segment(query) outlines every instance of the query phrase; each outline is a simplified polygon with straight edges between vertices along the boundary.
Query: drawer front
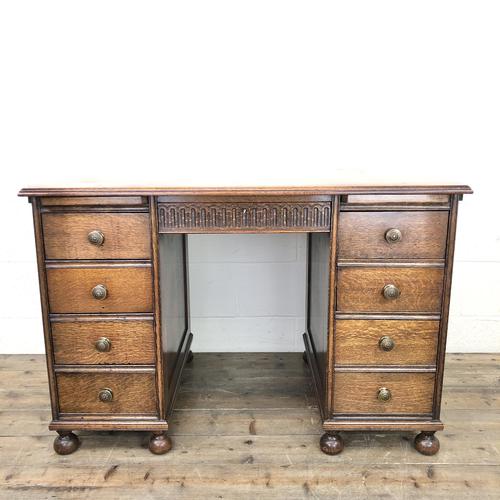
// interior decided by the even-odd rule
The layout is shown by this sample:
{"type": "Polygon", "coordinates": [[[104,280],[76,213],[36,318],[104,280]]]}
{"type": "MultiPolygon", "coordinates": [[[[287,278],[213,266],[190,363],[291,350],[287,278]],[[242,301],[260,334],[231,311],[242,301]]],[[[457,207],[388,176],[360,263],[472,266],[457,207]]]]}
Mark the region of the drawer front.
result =
{"type": "Polygon", "coordinates": [[[153,415],[157,414],[156,403],[155,380],[154,373],[56,373],[60,413],[131,414],[146,414],[153,415]]]}
{"type": "Polygon", "coordinates": [[[415,312],[440,313],[443,282],[443,268],[408,268],[386,267],[381,268],[357,267],[339,268],[337,300],[337,311],[342,312],[415,312]],[[390,299],[390,294],[399,293],[396,297],[390,299]]]}
{"type": "Polygon", "coordinates": [[[413,258],[443,259],[445,255],[447,233],[448,211],[418,211],[416,212],[341,212],[339,223],[339,259],[413,258]]]}
{"type": "Polygon", "coordinates": [[[329,232],[331,224],[331,198],[321,200],[295,199],[291,198],[287,201],[263,201],[257,202],[249,198],[236,198],[231,201],[188,201],[158,202],[158,221],[160,233],[198,233],[229,232],[329,232]]]}
{"type": "Polygon", "coordinates": [[[424,205],[449,205],[449,195],[443,194],[401,194],[397,195],[393,194],[364,194],[362,195],[350,194],[345,196],[345,201],[342,203],[356,206],[371,205],[375,205],[379,206],[384,205],[393,206],[424,205]]]}
{"type": "Polygon", "coordinates": [[[136,267],[97,267],[69,267],[47,268],[47,274],[49,303],[51,313],[104,313],[108,312],[127,313],[147,313],[152,312],[152,274],[150,266],[136,267]],[[106,291],[106,297],[102,299],[95,298],[93,294],[97,291],[102,291],[103,286],[106,291]]]}
{"type": "Polygon", "coordinates": [[[335,363],[339,365],[435,365],[436,360],[437,342],[439,327],[439,320],[421,320],[417,321],[397,320],[337,320],[335,324],[335,363]]]}
{"type": "Polygon", "coordinates": [[[334,399],[334,413],[351,414],[430,414],[432,410],[434,383],[434,373],[355,373],[337,372],[335,376],[334,399]],[[390,391],[390,400],[382,401],[378,398],[388,394],[383,389],[390,391]]]}
{"type": "Polygon", "coordinates": [[[70,196],[68,197],[41,197],[40,202],[42,206],[112,206],[117,207],[128,206],[132,207],[147,206],[147,197],[137,196],[70,196]]]}
{"type": "Polygon", "coordinates": [[[153,327],[153,322],[145,320],[109,321],[91,321],[54,321],[51,325],[54,357],[55,364],[155,364],[155,345],[153,327]]]}
{"type": "Polygon", "coordinates": [[[151,240],[149,214],[137,213],[110,214],[100,213],[84,214],[68,213],[46,213],[42,216],[46,258],[51,259],[151,259],[151,240]]]}

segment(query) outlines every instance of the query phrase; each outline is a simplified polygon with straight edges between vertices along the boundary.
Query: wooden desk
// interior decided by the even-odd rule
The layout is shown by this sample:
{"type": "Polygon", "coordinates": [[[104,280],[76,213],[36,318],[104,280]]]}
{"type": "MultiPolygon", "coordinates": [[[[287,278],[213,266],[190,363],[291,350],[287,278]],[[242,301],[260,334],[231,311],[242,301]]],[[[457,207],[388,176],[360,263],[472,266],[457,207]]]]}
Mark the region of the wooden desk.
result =
{"type": "Polygon", "coordinates": [[[307,330],[303,335],[305,347],[304,359],[310,367],[325,432],[320,441],[320,450],[333,455],[344,449],[340,431],[358,430],[419,430],[415,443],[417,451],[430,456],[440,449],[435,431],[442,429],[440,406],[458,202],[464,193],[472,193],[468,186],[340,186],[291,188],[125,188],[23,189],[19,194],[30,198],[33,211],[52,414],[50,429],[58,432],[53,449],[63,455],[77,450],[80,441],[73,430],[140,430],[152,432],[149,449],[158,455],[171,450],[168,424],[185,364],[192,360],[188,280],[187,233],[266,233],[299,232],[308,234],[307,330]]]}

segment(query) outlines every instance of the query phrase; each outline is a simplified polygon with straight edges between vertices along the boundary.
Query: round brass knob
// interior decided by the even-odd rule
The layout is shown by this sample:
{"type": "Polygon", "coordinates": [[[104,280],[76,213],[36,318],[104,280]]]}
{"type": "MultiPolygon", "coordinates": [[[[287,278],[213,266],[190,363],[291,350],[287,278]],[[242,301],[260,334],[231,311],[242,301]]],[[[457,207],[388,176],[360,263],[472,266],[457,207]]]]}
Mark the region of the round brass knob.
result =
{"type": "Polygon", "coordinates": [[[390,351],[395,347],[395,343],[393,339],[389,336],[382,336],[379,340],[379,347],[384,351],[390,351]]]}
{"type": "Polygon", "coordinates": [[[395,243],[401,241],[402,237],[402,234],[400,230],[396,228],[390,228],[392,229],[388,229],[385,233],[385,238],[388,243],[395,243]]]}
{"type": "Polygon", "coordinates": [[[98,396],[100,401],[105,403],[114,401],[113,400],[113,394],[112,390],[108,388],[105,388],[100,391],[99,392],[98,396]]]}
{"type": "Polygon", "coordinates": [[[386,402],[390,400],[392,396],[391,391],[388,389],[384,387],[383,387],[379,389],[377,395],[377,399],[382,402],[386,402]]]}
{"type": "Polygon", "coordinates": [[[92,290],[92,294],[95,299],[100,300],[104,300],[107,296],[107,290],[105,286],[101,284],[95,286],[92,290]]]}
{"type": "Polygon", "coordinates": [[[102,352],[109,352],[111,348],[111,342],[108,338],[104,337],[100,337],[95,343],[95,347],[97,351],[102,352]]]}
{"type": "Polygon", "coordinates": [[[389,300],[393,300],[399,298],[400,294],[400,290],[394,285],[392,284],[389,284],[385,285],[382,291],[384,298],[388,299],[389,300]]]}
{"type": "Polygon", "coordinates": [[[88,241],[92,244],[98,246],[102,246],[104,242],[104,234],[100,231],[96,230],[92,230],[94,231],[89,232],[87,238],[88,236],[88,241]]]}

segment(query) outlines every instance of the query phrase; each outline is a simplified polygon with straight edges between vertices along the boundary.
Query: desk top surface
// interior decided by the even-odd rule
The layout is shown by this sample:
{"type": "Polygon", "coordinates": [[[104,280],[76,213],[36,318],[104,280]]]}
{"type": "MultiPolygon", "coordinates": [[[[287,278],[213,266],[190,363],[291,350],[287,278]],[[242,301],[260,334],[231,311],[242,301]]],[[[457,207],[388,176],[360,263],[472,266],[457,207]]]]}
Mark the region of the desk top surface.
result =
{"type": "Polygon", "coordinates": [[[397,184],[391,185],[366,185],[362,184],[350,185],[301,186],[280,186],[248,187],[243,186],[233,187],[190,187],[186,186],[164,187],[105,187],[93,186],[71,187],[34,187],[24,188],[19,192],[19,196],[28,196],[33,197],[42,196],[125,196],[129,195],[154,196],[184,195],[215,196],[280,196],[360,194],[461,194],[472,193],[472,189],[466,185],[436,185],[432,184],[422,185],[397,184]]]}

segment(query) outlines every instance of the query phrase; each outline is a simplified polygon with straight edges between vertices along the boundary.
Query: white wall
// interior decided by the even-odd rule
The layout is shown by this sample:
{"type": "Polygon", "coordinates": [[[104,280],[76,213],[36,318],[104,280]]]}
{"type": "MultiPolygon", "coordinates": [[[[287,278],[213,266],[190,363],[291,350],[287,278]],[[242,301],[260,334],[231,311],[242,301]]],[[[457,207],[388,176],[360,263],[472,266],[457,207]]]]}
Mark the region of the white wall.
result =
{"type": "Polygon", "coordinates": [[[304,351],[302,336],[305,330],[306,240],[305,235],[287,234],[249,235],[190,235],[189,242],[192,329],[194,333],[193,349],[199,351],[304,351]]]}
{"type": "MultiPolygon", "coordinates": [[[[448,348],[452,351],[500,351],[500,240],[497,180],[500,163],[500,66],[498,62],[500,8],[496,0],[399,2],[258,1],[110,2],[24,1],[0,3],[0,211],[2,219],[0,254],[0,352],[43,352],[30,208],[25,201],[15,198],[16,190],[25,185],[136,184],[167,185],[283,185],[351,183],[448,182],[469,183],[476,191],[460,205],[456,261],[448,348]]],[[[287,305],[302,302],[301,274],[288,275],[288,268],[299,269],[303,250],[299,237],[286,246],[278,237],[226,237],[222,254],[213,255],[222,238],[192,238],[193,311],[200,349],[218,349],[214,339],[221,329],[228,349],[232,340],[241,339],[241,351],[257,349],[252,333],[265,340],[272,330],[269,348],[301,350],[296,335],[301,319],[287,305]],[[208,290],[222,289],[225,302],[208,293],[206,302],[196,295],[206,286],[208,290]],[[280,299],[273,290],[284,276],[287,280],[280,299]],[[227,271],[212,282],[211,276],[222,264],[227,271]]]]}

